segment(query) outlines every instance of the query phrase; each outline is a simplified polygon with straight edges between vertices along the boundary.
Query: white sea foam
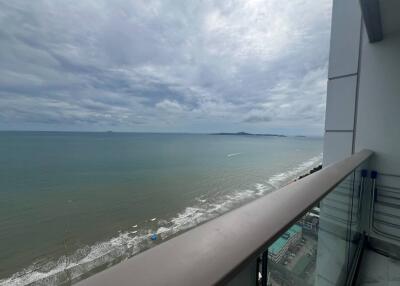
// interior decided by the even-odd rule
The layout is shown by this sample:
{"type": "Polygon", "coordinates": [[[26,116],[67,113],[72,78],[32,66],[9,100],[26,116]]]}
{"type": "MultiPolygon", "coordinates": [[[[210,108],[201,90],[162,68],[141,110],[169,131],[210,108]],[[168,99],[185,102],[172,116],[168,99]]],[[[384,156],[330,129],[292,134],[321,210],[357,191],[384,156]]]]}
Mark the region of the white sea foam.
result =
{"type": "MultiPolygon", "coordinates": [[[[178,233],[191,228],[201,223],[216,217],[244,203],[266,194],[278,188],[321,162],[322,154],[321,154],[285,172],[274,175],[264,182],[255,184],[254,189],[240,190],[236,190],[229,193],[205,199],[204,196],[195,199],[195,203],[191,206],[186,208],[175,216],[167,220],[161,220],[157,221],[158,228],[155,230],[149,227],[137,228],[137,225],[131,226],[136,229],[132,231],[119,232],[118,235],[109,240],[79,249],[72,255],[62,257],[55,261],[50,261],[45,267],[34,264],[30,267],[19,272],[6,279],[0,280],[0,286],[13,285],[56,285],[71,280],[76,281],[80,276],[101,266],[107,266],[130,257],[155,244],[150,238],[151,234],[156,233],[162,241],[178,233]]],[[[153,218],[149,220],[153,222],[158,218],[153,218]]]]}
{"type": "Polygon", "coordinates": [[[271,177],[267,180],[267,183],[277,189],[278,188],[292,180],[296,177],[304,173],[304,172],[321,163],[322,159],[322,153],[317,156],[313,157],[310,159],[287,171],[282,173],[277,174],[271,177]]]}
{"type": "Polygon", "coordinates": [[[149,239],[149,232],[143,231],[137,236],[138,231],[123,232],[108,241],[102,242],[77,250],[74,254],[67,257],[65,255],[56,261],[50,263],[54,265],[51,270],[45,271],[36,265],[30,267],[13,275],[9,279],[0,280],[0,285],[56,285],[71,280],[75,279],[97,267],[102,266],[125,259],[152,245],[149,239]]]}

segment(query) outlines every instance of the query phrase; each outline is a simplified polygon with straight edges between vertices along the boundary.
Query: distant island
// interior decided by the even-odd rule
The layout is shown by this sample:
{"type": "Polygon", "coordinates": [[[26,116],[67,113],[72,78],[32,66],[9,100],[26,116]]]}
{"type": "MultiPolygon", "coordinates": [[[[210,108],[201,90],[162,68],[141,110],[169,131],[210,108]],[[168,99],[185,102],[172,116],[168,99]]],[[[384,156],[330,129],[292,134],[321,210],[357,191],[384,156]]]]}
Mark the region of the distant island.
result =
{"type": "Polygon", "coordinates": [[[220,133],[211,133],[211,135],[228,135],[245,136],[263,136],[280,137],[287,137],[286,135],[276,134],[255,134],[244,132],[236,132],[232,133],[228,132],[222,132],[220,133]]]}

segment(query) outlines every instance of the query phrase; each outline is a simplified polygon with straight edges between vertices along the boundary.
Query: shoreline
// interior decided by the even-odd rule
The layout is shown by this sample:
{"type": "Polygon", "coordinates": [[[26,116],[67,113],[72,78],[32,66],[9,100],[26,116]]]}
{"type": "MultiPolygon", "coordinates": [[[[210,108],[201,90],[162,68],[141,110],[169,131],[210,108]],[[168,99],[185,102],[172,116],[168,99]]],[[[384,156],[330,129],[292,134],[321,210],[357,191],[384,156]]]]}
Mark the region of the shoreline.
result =
{"type": "Polygon", "coordinates": [[[306,173],[302,175],[301,175],[293,181],[297,181],[314,173],[322,169],[322,164],[317,165],[319,166],[314,167],[314,168],[309,170],[308,173],[306,173]]]}

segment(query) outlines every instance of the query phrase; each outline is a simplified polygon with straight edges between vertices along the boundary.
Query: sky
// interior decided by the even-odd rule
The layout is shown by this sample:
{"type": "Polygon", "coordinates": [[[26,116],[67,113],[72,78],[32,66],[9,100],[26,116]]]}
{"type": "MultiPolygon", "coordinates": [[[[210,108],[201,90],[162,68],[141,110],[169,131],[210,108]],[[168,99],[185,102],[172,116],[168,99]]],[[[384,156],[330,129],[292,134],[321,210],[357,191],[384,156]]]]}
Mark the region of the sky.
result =
{"type": "Polygon", "coordinates": [[[64,1],[58,0],[12,1],[0,0],[0,130],[112,131],[143,132],[192,132],[199,133],[244,131],[258,133],[275,133],[291,135],[323,135],[325,107],[332,0],[225,0],[221,1],[119,0],[94,0],[64,1]]]}

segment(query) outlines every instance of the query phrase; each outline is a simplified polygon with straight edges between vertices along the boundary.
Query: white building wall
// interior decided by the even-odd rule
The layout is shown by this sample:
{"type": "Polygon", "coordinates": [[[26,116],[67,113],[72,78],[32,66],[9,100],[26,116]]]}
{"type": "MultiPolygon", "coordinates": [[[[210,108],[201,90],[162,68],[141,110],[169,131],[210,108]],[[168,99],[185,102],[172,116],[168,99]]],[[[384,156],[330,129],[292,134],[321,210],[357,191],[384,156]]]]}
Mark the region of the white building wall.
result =
{"type": "Polygon", "coordinates": [[[378,171],[378,200],[375,204],[375,224],[378,229],[398,237],[392,240],[390,236],[382,235],[375,231],[369,231],[371,236],[400,246],[400,201],[389,197],[400,197],[400,32],[386,34],[383,41],[371,44],[364,31],[361,55],[359,82],[359,91],[357,105],[357,122],[354,141],[355,151],[370,149],[376,152],[370,163],[370,168],[378,171]]]}
{"type": "Polygon", "coordinates": [[[340,160],[351,154],[353,146],[353,137],[355,108],[359,59],[361,18],[361,12],[357,0],[334,0],[333,5],[331,35],[329,64],[328,79],[327,107],[326,112],[324,154],[324,165],[332,163],[340,160]]]}
{"type": "Polygon", "coordinates": [[[400,83],[400,33],[386,35],[383,41],[372,44],[369,43],[366,35],[363,36],[363,40],[360,70],[359,95],[358,101],[357,122],[355,141],[355,147],[356,151],[367,148],[373,150],[376,154],[373,159],[373,165],[379,172],[400,175],[400,83]]]}
{"type": "Polygon", "coordinates": [[[358,72],[358,62],[359,40],[359,34],[361,23],[361,14],[357,0],[334,0],[333,5],[331,33],[330,53],[328,77],[333,78],[354,74],[358,72]]]}
{"type": "MultiPolygon", "coordinates": [[[[328,84],[323,164],[326,165],[340,160],[355,152],[365,149],[371,149],[375,154],[370,164],[370,168],[378,171],[378,181],[379,202],[375,204],[379,213],[374,217],[381,221],[388,222],[399,227],[390,227],[384,223],[376,223],[377,227],[386,232],[400,237],[400,207],[390,207],[381,202],[395,203],[399,204],[400,198],[400,30],[384,29],[393,21],[387,18],[383,18],[384,30],[384,41],[370,44],[362,22],[359,1],[355,0],[334,0],[333,7],[331,40],[328,79],[328,84]],[[399,200],[384,198],[387,190],[391,191],[390,195],[398,198],[399,200]]],[[[331,231],[332,225],[323,217],[327,210],[323,205],[329,205],[329,199],[337,199],[335,192],[322,204],[318,248],[317,277],[316,285],[340,285],[344,282],[340,279],[345,253],[346,242],[340,239],[331,231]]],[[[392,239],[368,229],[368,225],[364,225],[371,236],[400,246],[399,240],[392,239]]],[[[384,4],[383,9],[386,14],[384,4]]]]}

